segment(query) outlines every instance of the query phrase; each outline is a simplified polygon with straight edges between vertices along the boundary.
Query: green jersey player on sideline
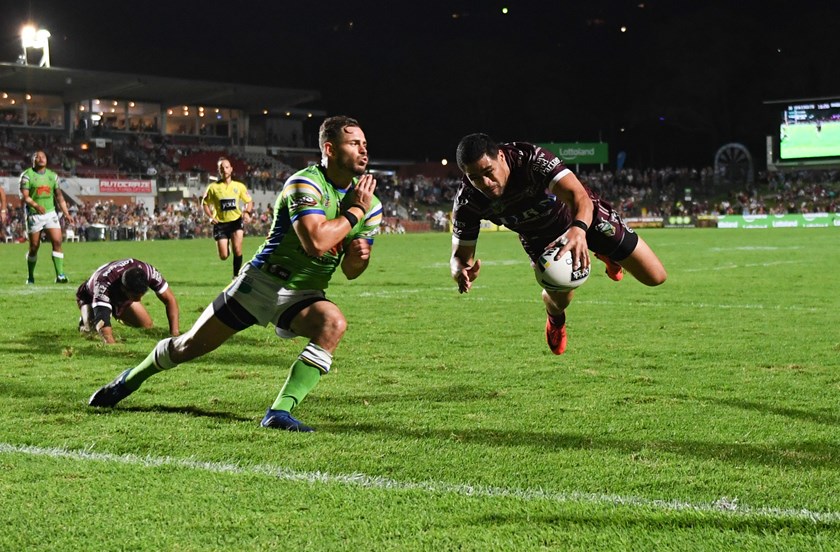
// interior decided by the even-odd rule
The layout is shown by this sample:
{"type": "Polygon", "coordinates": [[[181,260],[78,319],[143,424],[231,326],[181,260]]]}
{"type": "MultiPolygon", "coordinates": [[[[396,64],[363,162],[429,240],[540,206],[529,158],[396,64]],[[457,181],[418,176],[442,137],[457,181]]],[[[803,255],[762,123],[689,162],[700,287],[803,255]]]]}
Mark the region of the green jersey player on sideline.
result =
{"type": "Polygon", "coordinates": [[[292,416],[291,412],[330,370],[334,353],[346,329],[346,320],[338,306],[326,299],[325,292],[332,274],[340,267],[347,279],[356,279],[368,267],[374,235],[382,219],[382,205],[374,195],[376,180],[366,172],[368,161],[366,138],[357,121],[344,115],[325,119],[320,128],[319,141],[322,157],[321,164],[297,172],[287,180],[275,204],[273,225],[266,240],[229,286],[207,307],[190,330],[182,335],[161,340],[140,364],[121,373],[115,380],[96,391],[88,402],[93,407],[112,407],[137,389],[150,376],[211,352],[235,334],[253,325],[273,325],[281,338],[306,337],[309,341],[292,365],[281,391],[260,422],[263,427],[309,432],[314,430],[292,416]]]}
{"type": "Polygon", "coordinates": [[[46,234],[52,245],[52,257],[57,283],[66,284],[68,280],[64,272],[64,254],[62,250],[62,234],[60,222],[56,210],[56,203],[61,210],[68,225],[73,221],[58,183],[58,175],[47,167],[47,154],[40,149],[32,155],[32,167],[25,170],[20,177],[20,191],[26,214],[26,225],[29,242],[29,249],[26,257],[28,272],[27,284],[35,284],[34,274],[42,231],[46,234]]]}

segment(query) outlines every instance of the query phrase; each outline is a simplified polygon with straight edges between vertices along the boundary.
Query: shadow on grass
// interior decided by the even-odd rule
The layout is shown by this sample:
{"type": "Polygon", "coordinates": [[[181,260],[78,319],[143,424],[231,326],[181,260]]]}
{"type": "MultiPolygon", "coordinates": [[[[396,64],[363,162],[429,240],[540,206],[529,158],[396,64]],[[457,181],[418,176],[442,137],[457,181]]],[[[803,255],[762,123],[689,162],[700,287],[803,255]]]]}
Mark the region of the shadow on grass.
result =
{"type": "MultiPolygon", "coordinates": [[[[142,361],[161,339],[168,337],[168,330],[161,328],[145,329],[117,327],[115,331],[117,345],[106,345],[96,336],[79,335],[75,330],[38,331],[25,334],[13,344],[0,345],[0,353],[19,356],[22,351],[34,357],[43,357],[50,363],[68,350],[72,350],[72,356],[120,369],[135,365],[142,361]],[[148,346],[145,352],[138,352],[135,346],[139,343],[144,343],[148,346]]],[[[191,366],[206,364],[217,364],[245,369],[288,370],[300,352],[299,347],[290,348],[267,333],[262,336],[258,334],[234,336],[228,343],[237,342],[238,347],[232,348],[223,345],[218,349],[180,366],[191,366]],[[248,352],[243,354],[243,344],[248,352]]]]}
{"type": "Polygon", "coordinates": [[[347,434],[360,433],[378,434],[400,439],[429,439],[496,447],[529,447],[545,451],[580,450],[586,451],[649,456],[660,454],[673,454],[698,459],[729,463],[737,465],[746,463],[771,467],[810,468],[837,468],[836,444],[829,442],[799,442],[759,445],[683,440],[642,440],[596,437],[585,435],[552,431],[508,431],[472,428],[414,429],[389,426],[385,424],[349,424],[322,422],[317,424],[322,431],[347,434]]]}
{"type": "Polygon", "coordinates": [[[694,400],[707,401],[721,405],[749,411],[753,411],[765,414],[784,416],[789,418],[829,425],[840,425],[840,416],[827,412],[812,412],[804,410],[786,407],[775,406],[763,403],[738,399],[732,399],[705,397],[695,397],[694,400]]]}
{"type": "Polygon", "coordinates": [[[608,513],[587,512],[580,514],[572,513],[561,515],[519,515],[508,513],[483,516],[474,519],[472,523],[479,526],[549,525],[553,527],[568,527],[575,526],[607,529],[611,527],[622,529],[629,527],[639,527],[651,530],[670,531],[676,529],[686,529],[690,530],[702,527],[750,534],[763,537],[770,533],[790,533],[810,535],[820,535],[827,531],[833,533],[838,531],[837,525],[829,522],[821,522],[803,518],[783,518],[760,515],[732,515],[723,511],[718,514],[707,511],[700,512],[678,511],[664,513],[657,511],[647,515],[640,514],[635,510],[619,508],[608,513]]]}
{"type": "Polygon", "coordinates": [[[208,410],[192,406],[178,406],[153,405],[149,406],[144,406],[116,407],[116,409],[108,409],[94,410],[100,412],[120,410],[130,412],[139,412],[163,414],[168,414],[187,415],[195,417],[203,417],[230,421],[251,422],[255,419],[252,417],[243,417],[229,412],[208,410]]]}

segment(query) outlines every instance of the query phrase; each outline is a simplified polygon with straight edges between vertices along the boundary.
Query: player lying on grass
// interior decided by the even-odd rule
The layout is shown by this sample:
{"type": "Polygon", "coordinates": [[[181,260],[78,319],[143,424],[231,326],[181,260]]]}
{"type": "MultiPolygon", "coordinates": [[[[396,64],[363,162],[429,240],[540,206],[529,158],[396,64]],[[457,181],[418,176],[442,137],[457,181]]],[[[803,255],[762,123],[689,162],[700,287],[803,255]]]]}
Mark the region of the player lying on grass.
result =
{"type": "Polygon", "coordinates": [[[205,310],[190,330],[181,336],[160,341],[146,359],[94,393],[88,402],[92,407],[112,407],[134,391],[150,376],[213,351],[233,335],[253,325],[274,325],[277,335],[284,338],[306,337],[309,341],[292,365],[281,391],[260,422],[263,427],[309,432],[314,430],[292,416],[291,412],[330,370],[334,353],[346,329],[347,322],[340,309],[324,296],[329,280],[339,266],[348,279],[356,279],[368,267],[374,235],[382,219],[382,206],[374,194],[376,183],[371,174],[365,174],[368,158],[365,136],[355,119],[339,116],[326,119],[318,132],[322,163],[299,171],[287,180],[275,204],[272,227],[266,240],[236,278],[205,310]]]}
{"type": "MultiPolygon", "coordinates": [[[[456,196],[452,215],[453,227],[453,242],[450,262],[451,274],[457,283],[460,293],[468,293],[479,274],[480,262],[475,256],[481,221],[485,219],[518,233],[523,247],[533,263],[548,246],[555,243],[563,243],[557,258],[571,250],[575,270],[590,267],[589,248],[607,265],[607,274],[615,281],[621,280],[624,268],[645,285],[658,286],[666,280],[666,271],[654,252],[634,231],[627,226],[611,205],[581,183],[573,173],[551,152],[532,144],[521,142],[498,144],[485,134],[472,134],[462,138],[457,148],[457,162],[464,175],[456,196]]],[[[559,355],[565,351],[567,342],[565,310],[572,300],[573,291],[554,291],[543,289],[542,298],[547,312],[546,339],[552,352],[559,355]]]]}
{"type": "Polygon", "coordinates": [[[151,265],[136,259],[130,258],[110,262],[98,268],[87,281],[80,285],[76,292],[76,300],[81,313],[79,324],[80,331],[86,333],[95,330],[106,343],[111,344],[115,343],[111,322],[111,316],[128,326],[147,329],[153,327],[153,321],[140,300],[150,288],[165,306],[171,336],[179,336],[179,309],[175,295],[159,271],[151,265]]]}

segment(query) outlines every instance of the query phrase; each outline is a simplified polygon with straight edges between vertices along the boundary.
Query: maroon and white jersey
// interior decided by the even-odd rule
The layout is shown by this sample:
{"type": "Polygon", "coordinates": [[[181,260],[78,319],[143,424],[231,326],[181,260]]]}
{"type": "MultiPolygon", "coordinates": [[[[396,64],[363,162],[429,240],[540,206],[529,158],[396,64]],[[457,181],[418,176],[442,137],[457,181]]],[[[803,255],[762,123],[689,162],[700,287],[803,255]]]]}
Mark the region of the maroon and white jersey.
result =
{"type": "Polygon", "coordinates": [[[502,225],[519,234],[521,238],[536,248],[544,247],[559,237],[572,221],[570,208],[549,192],[551,184],[571,172],[561,160],[551,152],[533,144],[521,142],[500,144],[501,150],[510,169],[510,175],[503,195],[497,199],[488,198],[470,184],[468,178],[464,176],[455,198],[452,217],[453,223],[453,241],[468,244],[477,240],[479,233],[481,220],[488,220],[498,225],[502,225]]]}
{"type": "MultiPolygon", "coordinates": [[[[536,145],[522,142],[500,144],[511,173],[501,198],[489,199],[474,187],[465,175],[455,197],[452,215],[454,244],[472,245],[477,241],[482,220],[488,220],[497,225],[502,225],[519,234],[521,243],[531,259],[536,259],[547,246],[563,234],[571,225],[573,217],[570,207],[549,191],[551,185],[571,172],[556,155],[536,145]]],[[[611,206],[585,185],[583,186],[593,203],[593,221],[585,221],[590,227],[587,236],[589,249],[620,261],[631,253],[638,239],[611,206]]]]}
{"type": "Polygon", "coordinates": [[[88,280],[77,289],[77,302],[81,305],[85,304],[90,305],[94,308],[103,307],[110,309],[118,317],[124,308],[133,301],[128,297],[120,284],[122,276],[128,269],[139,268],[143,270],[149,283],[149,288],[158,295],[164,293],[168,288],[168,284],[157,269],[149,264],[133,258],[110,262],[98,268],[88,280]]]}

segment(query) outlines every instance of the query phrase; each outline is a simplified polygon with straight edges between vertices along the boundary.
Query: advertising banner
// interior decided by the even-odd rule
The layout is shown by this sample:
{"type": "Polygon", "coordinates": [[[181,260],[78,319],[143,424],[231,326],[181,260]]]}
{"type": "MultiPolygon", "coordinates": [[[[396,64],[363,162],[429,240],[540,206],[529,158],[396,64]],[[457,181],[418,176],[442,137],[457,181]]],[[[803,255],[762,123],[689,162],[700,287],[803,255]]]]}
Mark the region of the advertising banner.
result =
{"type": "Polygon", "coordinates": [[[725,228],[753,229],[760,228],[807,228],[830,227],[840,227],[840,213],[808,213],[804,214],[764,215],[723,215],[718,218],[717,228],[725,228]]]}
{"type": "Polygon", "coordinates": [[[585,164],[607,164],[609,161],[608,143],[540,143],[539,146],[550,151],[562,159],[566,165],[585,164]]]}
{"type": "Polygon", "coordinates": [[[99,184],[99,193],[147,194],[152,194],[152,180],[106,179],[100,179],[99,184]]]}

